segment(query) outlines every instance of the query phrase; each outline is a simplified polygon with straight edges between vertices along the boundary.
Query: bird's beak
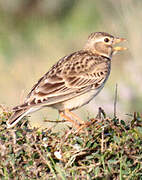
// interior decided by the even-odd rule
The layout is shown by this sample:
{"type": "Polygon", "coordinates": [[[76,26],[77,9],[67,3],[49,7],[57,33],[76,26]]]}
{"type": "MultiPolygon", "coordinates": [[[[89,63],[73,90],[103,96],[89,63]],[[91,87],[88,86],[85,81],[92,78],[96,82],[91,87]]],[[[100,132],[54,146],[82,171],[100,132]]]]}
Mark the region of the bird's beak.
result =
{"type": "MultiPolygon", "coordinates": [[[[126,41],[126,39],[122,38],[115,38],[113,42],[114,45],[124,41],[126,41]]],[[[118,51],[127,50],[127,48],[125,47],[115,46],[117,47],[113,47],[113,50],[117,52],[118,51]]]]}

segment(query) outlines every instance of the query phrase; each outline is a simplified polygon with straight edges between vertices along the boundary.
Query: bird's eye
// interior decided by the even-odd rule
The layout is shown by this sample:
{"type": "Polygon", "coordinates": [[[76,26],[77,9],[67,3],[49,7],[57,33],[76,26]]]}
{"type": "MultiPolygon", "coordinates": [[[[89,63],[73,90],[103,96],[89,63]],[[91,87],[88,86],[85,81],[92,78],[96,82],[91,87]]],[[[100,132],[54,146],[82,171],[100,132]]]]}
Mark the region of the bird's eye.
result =
{"type": "Polygon", "coordinates": [[[104,40],[105,42],[109,42],[109,38],[105,38],[104,40]]]}

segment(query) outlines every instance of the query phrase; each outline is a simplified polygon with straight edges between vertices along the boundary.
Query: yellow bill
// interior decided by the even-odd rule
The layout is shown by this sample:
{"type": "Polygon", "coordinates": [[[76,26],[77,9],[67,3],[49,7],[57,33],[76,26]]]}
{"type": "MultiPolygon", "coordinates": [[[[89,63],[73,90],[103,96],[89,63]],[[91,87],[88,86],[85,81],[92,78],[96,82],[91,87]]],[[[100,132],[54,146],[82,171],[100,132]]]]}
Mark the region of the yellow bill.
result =
{"type": "Polygon", "coordinates": [[[113,49],[116,51],[120,51],[127,50],[127,48],[125,47],[114,47],[113,49]]]}
{"type": "MultiPolygon", "coordinates": [[[[120,43],[121,42],[126,41],[126,39],[124,38],[115,38],[113,43],[116,44],[120,43]]],[[[114,49],[112,50],[116,51],[120,51],[127,50],[127,48],[125,47],[121,47],[117,46],[112,48],[114,49]]]]}

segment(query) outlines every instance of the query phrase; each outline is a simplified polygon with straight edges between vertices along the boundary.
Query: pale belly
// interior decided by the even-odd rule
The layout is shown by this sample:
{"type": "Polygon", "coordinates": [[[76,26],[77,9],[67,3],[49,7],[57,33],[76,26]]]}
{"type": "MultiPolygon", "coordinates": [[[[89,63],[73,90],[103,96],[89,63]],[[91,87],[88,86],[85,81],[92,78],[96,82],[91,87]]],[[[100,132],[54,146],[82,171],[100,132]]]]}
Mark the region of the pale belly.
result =
{"type": "Polygon", "coordinates": [[[65,109],[74,110],[84,105],[89,103],[101,90],[103,87],[102,87],[98,89],[96,89],[90,90],[90,91],[79,96],[73,98],[69,100],[65,101],[61,103],[56,104],[51,107],[53,107],[59,110],[60,111],[64,111],[65,109]]]}

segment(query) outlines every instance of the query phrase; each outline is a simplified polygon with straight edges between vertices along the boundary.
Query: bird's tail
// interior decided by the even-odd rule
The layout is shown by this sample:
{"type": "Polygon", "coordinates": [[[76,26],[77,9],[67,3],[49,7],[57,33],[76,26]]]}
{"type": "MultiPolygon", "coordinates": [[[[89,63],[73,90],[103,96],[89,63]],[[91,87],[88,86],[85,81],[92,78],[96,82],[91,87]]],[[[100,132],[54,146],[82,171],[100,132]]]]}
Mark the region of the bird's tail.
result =
{"type": "Polygon", "coordinates": [[[14,111],[14,112],[11,116],[6,123],[7,123],[7,128],[11,128],[15,126],[23,117],[30,113],[29,110],[31,109],[27,108],[23,108],[25,109],[19,109],[18,111],[18,109],[14,111]]]}

